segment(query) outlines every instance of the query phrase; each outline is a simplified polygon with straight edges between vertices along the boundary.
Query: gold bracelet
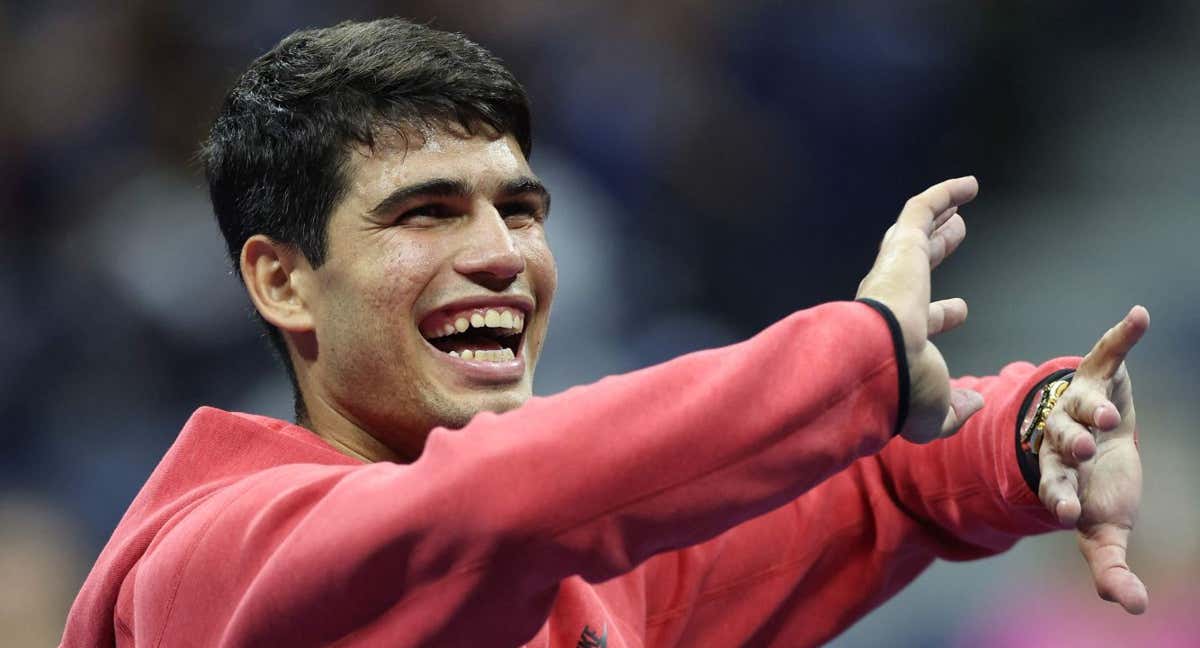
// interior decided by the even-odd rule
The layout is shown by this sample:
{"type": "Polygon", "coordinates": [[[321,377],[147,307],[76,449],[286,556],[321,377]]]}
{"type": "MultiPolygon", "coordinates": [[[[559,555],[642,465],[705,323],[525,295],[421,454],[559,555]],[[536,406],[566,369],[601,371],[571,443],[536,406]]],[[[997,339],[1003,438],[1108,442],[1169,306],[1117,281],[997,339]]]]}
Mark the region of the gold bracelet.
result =
{"type": "Polygon", "coordinates": [[[1070,377],[1053,381],[1043,387],[1040,400],[1035,413],[1021,437],[1021,446],[1024,451],[1038,455],[1044,436],[1047,419],[1056,405],[1058,400],[1070,385],[1070,377]]]}

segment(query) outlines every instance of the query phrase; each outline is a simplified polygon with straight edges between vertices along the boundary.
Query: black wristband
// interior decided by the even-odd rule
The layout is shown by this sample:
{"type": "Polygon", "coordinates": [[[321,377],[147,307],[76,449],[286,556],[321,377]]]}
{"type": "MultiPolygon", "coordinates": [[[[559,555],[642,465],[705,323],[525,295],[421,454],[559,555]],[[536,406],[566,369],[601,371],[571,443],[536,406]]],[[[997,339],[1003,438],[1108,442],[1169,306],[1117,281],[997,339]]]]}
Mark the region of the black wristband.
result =
{"type": "Polygon", "coordinates": [[[878,312],[885,320],[891,334],[899,379],[898,391],[899,399],[896,423],[893,436],[898,435],[904,426],[908,414],[911,388],[909,370],[902,331],[898,321],[888,307],[882,303],[870,298],[862,298],[855,300],[869,306],[878,312]]]}
{"type": "Polygon", "coordinates": [[[1034,399],[1046,386],[1055,381],[1073,374],[1074,369],[1063,369],[1054,372],[1037,384],[1025,397],[1017,414],[1016,428],[1014,437],[1015,443],[1016,458],[1022,475],[1027,485],[1036,496],[1039,492],[1040,474],[1039,456],[1035,453],[1023,451],[1021,440],[1025,417],[1034,399]]]}

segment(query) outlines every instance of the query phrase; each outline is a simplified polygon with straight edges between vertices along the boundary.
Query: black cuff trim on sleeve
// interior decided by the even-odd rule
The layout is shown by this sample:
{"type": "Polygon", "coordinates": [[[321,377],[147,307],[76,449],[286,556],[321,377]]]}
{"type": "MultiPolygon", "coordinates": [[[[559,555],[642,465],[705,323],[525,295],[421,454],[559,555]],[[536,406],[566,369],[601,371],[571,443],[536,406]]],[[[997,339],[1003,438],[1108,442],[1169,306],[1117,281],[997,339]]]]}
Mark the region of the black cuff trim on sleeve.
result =
{"type": "Polygon", "coordinates": [[[1032,388],[1023,400],[1020,408],[1017,413],[1016,427],[1014,436],[1016,455],[1020,471],[1027,485],[1036,496],[1039,492],[1040,476],[1040,468],[1038,456],[1022,450],[1021,445],[1022,427],[1027,413],[1034,400],[1045,386],[1057,380],[1073,374],[1074,369],[1063,369],[1052,373],[1032,388]]]}
{"type": "Polygon", "coordinates": [[[885,320],[891,334],[896,361],[899,383],[899,401],[895,428],[892,435],[897,436],[905,424],[908,413],[910,401],[910,378],[904,341],[901,328],[898,321],[888,307],[882,303],[869,298],[862,298],[855,300],[869,306],[879,313],[885,320]]]}

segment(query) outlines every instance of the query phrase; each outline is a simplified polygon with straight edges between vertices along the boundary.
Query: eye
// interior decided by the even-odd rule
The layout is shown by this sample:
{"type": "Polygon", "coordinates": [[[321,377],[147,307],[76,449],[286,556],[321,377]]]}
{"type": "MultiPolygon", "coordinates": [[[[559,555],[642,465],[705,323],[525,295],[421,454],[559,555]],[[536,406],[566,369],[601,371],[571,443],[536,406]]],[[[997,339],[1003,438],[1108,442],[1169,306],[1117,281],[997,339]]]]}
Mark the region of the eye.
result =
{"type": "Polygon", "coordinates": [[[421,227],[434,225],[441,221],[458,216],[458,211],[453,209],[448,205],[440,203],[429,203],[404,211],[395,221],[395,225],[405,225],[421,227]]]}
{"type": "Polygon", "coordinates": [[[541,205],[533,201],[512,201],[497,205],[497,210],[510,227],[516,228],[525,227],[537,223],[543,222],[545,218],[544,210],[541,205]]]}

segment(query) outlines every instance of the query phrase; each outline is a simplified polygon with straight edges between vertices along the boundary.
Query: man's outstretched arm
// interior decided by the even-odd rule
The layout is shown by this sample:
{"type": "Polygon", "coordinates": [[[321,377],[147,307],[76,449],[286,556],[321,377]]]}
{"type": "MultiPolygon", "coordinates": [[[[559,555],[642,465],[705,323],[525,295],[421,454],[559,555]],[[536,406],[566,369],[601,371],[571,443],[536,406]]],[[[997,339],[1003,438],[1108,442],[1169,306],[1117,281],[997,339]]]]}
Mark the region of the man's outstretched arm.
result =
{"type": "Polygon", "coordinates": [[[1016,363],[992,377],[954,381],[957,387],[982,393],[988,404],[954,436],[923,445],[894,439],[880,453],[863,458],[782,508],[740,526],[707,543],[680,552],[684,556],[655,558],[646,566],[650,642],[665,645],[815,645],[828,640],[898,592],[938,557],[960,560],[979,558],[1006,550],[1023,536],[1059,528],[1024,482],[1014,447],[1014,427],[1024,395],[1057,369],[1076,365],[1078,359],[1064,358],[1042,364],[1016,363]]]}
{"type": "Polygon", "coordinates": [[[648,635],[652,642],[673,645],[705,641],[713,645],[812,645],[826,641],[901,590],[936,559],[969,560],[1004,552],[1022,537],[1078,525],[1081,546],[1101,596],[1137,613],[1146,608],[1145,588],[1125,563],[1125,549],[1140,495],[1140,467],[1132,437],[1132,410],[1127,376],[1112,356],[1128,352],[1145,327],[1136,312],[1108,333],[1086,358],[1061,358],[1041,364],[1013,363],[995,376],[954,380],[954,388],[979,393],[988,403],[953,436],[922,445],[893,440],[878,454],[866,456],[786,506],[740,526],[707,543],[649,562],[644,574],[649,604],[648,635]],[[1019,455],[1018,435],[1046,380],[1078,366],[1076,379],[1051,416],[1051,433],[1041,450],[1042,464],[1052,466],[1039,477],[1019,455]],[[1112,429],[1096,434],[1103,454],[1080,436],[1053,438],[1058,431],[1077,432],[1068,411],[1087,411],[1112,429]],[[1118,379],[1110,401],[1091,380],[1093,373],[1118,379]],[[1070,469],[1051,444],[1080,453],[1070,469]],[[1081,500],[1089,514],[1080,516],[1081,500]]]}
{"type": "Polygon", "coordinates": [[[529,639],[546,620],[560,581],[575,574],[597,583],[624,574],[655,554],[708,540],[731,527],[780,506],[888,442],[895,428],[899,392],[895,345],[883,318],[863,304],[839,303],[799,312],[740,345],[692,354],[664,364],[531,402],[506,414],[481,414],[462,430],[434,430],[420,459],[409,465],[382,463],[359,466],[286,465],[231,482],[183,511],[154,537],[121,597],[132,604],[118,621],[141,645],[315,645],[349,638],[398,645],[467,645],[483,634],[499,645],[515,645],[529,639]]]}

